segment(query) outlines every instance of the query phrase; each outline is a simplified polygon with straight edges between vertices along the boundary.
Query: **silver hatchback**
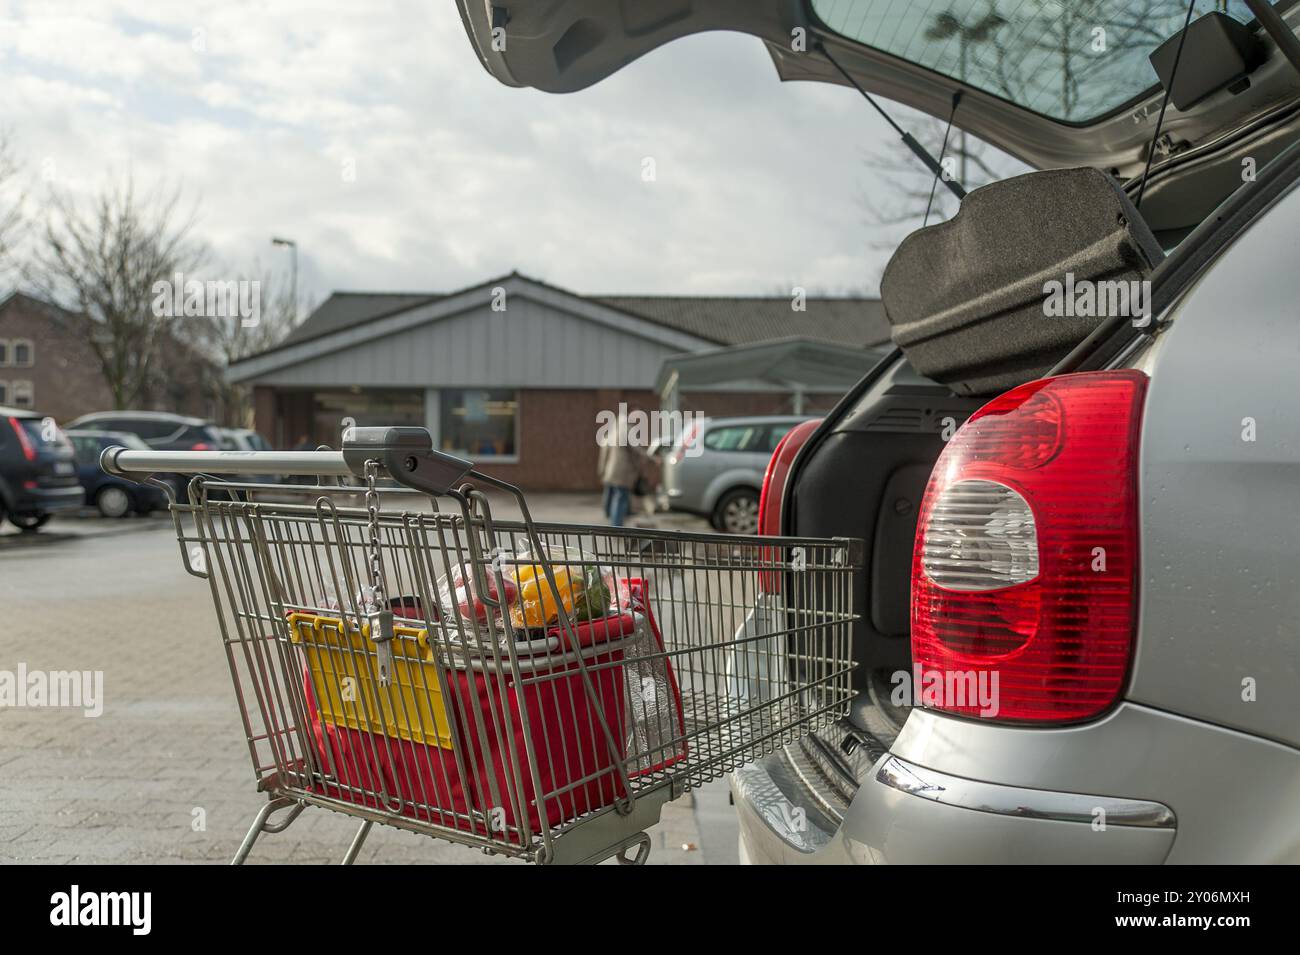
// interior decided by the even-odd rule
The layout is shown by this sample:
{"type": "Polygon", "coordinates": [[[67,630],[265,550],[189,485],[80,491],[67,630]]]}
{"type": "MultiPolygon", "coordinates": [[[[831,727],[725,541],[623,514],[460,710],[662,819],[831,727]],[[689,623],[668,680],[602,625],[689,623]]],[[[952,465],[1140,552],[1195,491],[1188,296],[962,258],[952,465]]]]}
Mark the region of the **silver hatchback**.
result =
{"type": "Polygon", "coordinates": [[[775,448],[789,430],[809,416],[779,416],[709,418],[686,430],[668,453],[662,456],[662,484],[659,501],[662,508],[707,516],[715,528],[729,533],[752,534],[757,532],[759,500],[765,470],[775,448]]]}

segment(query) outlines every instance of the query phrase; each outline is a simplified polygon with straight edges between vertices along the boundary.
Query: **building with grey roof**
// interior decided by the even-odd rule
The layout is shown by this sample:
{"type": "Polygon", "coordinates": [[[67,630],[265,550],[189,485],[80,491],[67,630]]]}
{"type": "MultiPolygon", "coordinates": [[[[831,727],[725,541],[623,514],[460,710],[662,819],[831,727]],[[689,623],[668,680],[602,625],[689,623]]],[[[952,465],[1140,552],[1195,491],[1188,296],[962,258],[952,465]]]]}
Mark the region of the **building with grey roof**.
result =
{"type": "MultiPolygon", "coordinates": [[[[443,293],[335,292],[277,346],[231,365],[230,378],[253,387],[256,427],[279,447],[336,445],[347,423],[428,426],[438,447],[473,458],[490,472],[529,489],[583,489],[595,485],[595,418],[602,409],[659,407],[656,384],[667,359],[784,339],[801,339],[816,347],[857,352],[888,342],[888,327],[878,299],[811,297],[796,310],[793,297],[653,296],[585,296],[514,272],[459,291],[443,293]]],[[[806,410],[829,406],[843,391],[766,378],[697,383],[673,399],[681,409],[710,414],[790,412],[796,389],[806,410]]]]}

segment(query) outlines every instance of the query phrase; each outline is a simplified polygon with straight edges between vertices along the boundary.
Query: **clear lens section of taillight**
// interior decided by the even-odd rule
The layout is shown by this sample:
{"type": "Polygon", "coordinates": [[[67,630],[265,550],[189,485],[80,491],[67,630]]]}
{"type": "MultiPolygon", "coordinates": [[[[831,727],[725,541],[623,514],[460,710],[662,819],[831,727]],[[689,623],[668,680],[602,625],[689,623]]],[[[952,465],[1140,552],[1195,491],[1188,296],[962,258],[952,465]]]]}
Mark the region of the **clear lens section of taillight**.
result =
{"type": "Polygon", "coordinates": [[[940,586],[957,591],[987,591],[1031,581],[1039,572],[1038,545],[1033,513],[1027,501],[1016,491],[1002,484],[986,480],[962,480],[943,489],[932,504],[928,521],[922,531],[922,566],[927,577],[940,586]]]}

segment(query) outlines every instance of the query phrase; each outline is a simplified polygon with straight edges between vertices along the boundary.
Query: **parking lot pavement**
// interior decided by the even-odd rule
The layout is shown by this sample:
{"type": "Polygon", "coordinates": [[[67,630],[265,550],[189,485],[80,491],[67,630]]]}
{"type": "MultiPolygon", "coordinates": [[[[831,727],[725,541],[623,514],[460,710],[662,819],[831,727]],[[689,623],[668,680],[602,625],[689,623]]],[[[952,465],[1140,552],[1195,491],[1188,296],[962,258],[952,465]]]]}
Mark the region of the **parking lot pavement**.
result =
{"type": "Polygon", "coordinates": [[[86,510],[74,515],[56,515],[38,532],[23,532],[6,521],[0,520],[0,553],[9,548],[42,547],[65,541],[91,537],[114,536],[152,530],[161,527],[172,528],[171,518],[164,512],[155,512],[147,516],[132,516],[115,520],[102,519],[94,510],[86,510]]]}
{"type": "MultiPolygon", "coordinates": [[[[58,518],[37,534],[0,534],[0,602],[4,619],[0,670],[78,670],[103,672],[103,713],[93,718],[73,709],[22,707],[0,709],[0,862],[228,862],[263,799],[255,792],[247,748],[206,583],[183,572],[167,516],[116,520],[58,518]]],[[[724,783],[715,783],[667,807],[662,822],[652,830],[652,864],[697,864],[736,861],[736,830],[724,783]]],[[[283,833],[262,836],[249,862],[331,862],[340,859],[356,826],[344,816],[311,809],[283,833]]],[[[398,830],[376,828],[358,859],[370,863],[489,863],[501,860],[468,849],[398,830]]],[[[532,496],[538,519],[599,521],[599,500],[593,495],[532,496]]]]}

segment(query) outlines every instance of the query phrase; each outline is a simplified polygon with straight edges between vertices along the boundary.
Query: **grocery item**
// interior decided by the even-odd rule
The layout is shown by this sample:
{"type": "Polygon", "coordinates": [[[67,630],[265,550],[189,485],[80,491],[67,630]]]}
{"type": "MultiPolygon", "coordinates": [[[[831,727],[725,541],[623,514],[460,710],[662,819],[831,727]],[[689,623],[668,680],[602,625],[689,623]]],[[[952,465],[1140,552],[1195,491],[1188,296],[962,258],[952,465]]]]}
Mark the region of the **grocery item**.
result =
{"type": "Polygon", "coordinates": [[[484,569],[487,598],[494,604],[487,604],[475,591],[473,566],[467,563],[454,567],[450,576],[450,587],[444,583],[443,591],[444,603],[455,605],[462,619],[482,625],[487,624],[491,616],[516,600],[518,591],[515,581],[508,576],[503,578],[499,590],[495,571],[484,569]]]}
{"type": "Polygon", "coordinates": [[[560,621],[560,606],[564,608],[573,622],[580,622],[603,617],[609,612],[612,596],[609,574],[597,565],[594,558],[574,548],[558,548],[546,552],[545,558],[552,568],[554,589],[548,581],[543,563],[529,562],[531,554],[520,554],[520,562],[513,569],[513,576],[518,588],[517,596],[510,604],[510,619],[516,629],[536,629],[550,626],[560,621]]]}

